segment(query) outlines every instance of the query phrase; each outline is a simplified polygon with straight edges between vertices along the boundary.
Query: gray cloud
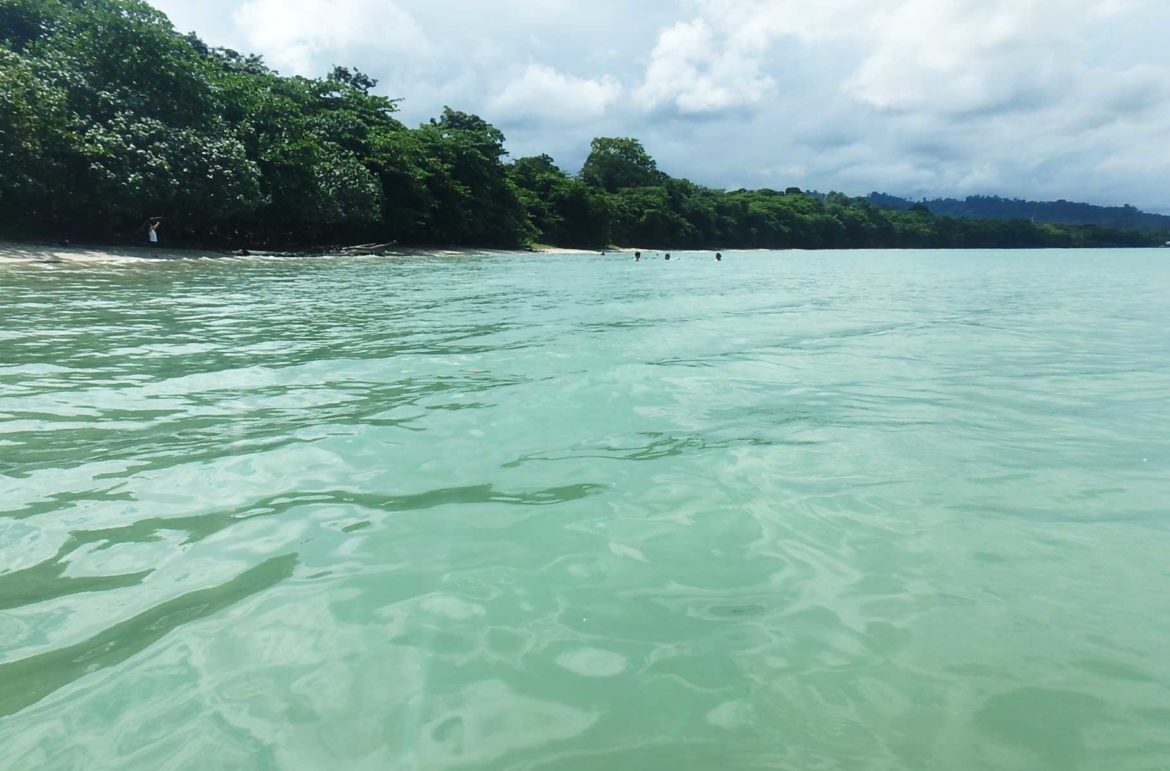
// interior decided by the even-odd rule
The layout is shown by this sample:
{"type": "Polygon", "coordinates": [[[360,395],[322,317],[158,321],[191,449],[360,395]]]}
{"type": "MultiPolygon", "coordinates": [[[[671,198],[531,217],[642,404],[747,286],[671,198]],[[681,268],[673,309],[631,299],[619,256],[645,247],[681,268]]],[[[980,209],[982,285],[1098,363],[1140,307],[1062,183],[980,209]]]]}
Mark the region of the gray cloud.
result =
{"type": "Polygon", "coordinates": [[[1170,6],[1158,0],[711,0],[492,0],[202,0],[151,0],[183,30],[193,29],[210,42],[260,54],[284,73],[321,74],[334,64],[354,65],[381,80],[381,92],[403,99],[403,119],[414,124],[438,113],[444,104],[483,115],[506,131],[513,154],[551,153],[569,171],[578,168],[594,135],[639,136],[666,171],[712,186],[800,187],[860,194],[875,190],[914,196],[990,194],[1128,204],[1170,212],[1170,158],[1164,149],[1170,139],[1170,58],[1163,31],[1170,27],[1170,6]]]}

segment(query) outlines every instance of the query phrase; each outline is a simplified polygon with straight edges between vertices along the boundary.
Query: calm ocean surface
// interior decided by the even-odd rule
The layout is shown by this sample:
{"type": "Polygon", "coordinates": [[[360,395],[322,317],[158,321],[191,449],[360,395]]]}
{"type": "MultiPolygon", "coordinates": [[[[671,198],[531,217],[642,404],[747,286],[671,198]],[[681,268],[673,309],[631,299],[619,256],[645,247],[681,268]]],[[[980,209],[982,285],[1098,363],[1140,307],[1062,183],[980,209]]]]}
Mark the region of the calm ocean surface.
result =
{"type": "Polygon", "coordinates": [[[727,253],[723,264],[691,252],[635,264],[624,255],[191,260],[85,265],[0,264],[0,769],[794,769],[1170,769],[1170,250],[1158,251],[727,253]]]}

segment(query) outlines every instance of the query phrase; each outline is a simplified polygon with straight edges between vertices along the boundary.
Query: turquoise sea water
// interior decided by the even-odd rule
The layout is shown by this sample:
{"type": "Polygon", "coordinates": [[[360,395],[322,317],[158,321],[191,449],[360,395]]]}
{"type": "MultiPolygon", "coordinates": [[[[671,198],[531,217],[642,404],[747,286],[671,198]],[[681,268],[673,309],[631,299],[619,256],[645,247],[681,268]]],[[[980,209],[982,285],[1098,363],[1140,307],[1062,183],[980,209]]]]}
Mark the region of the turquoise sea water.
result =
{"type": "Polygon", "coordinates": [[[1170,251],[742,253],[632,263],[626,256],[195,260],[0,266],[0,769],[1149,769],[1170,767],[1170,251]]]}

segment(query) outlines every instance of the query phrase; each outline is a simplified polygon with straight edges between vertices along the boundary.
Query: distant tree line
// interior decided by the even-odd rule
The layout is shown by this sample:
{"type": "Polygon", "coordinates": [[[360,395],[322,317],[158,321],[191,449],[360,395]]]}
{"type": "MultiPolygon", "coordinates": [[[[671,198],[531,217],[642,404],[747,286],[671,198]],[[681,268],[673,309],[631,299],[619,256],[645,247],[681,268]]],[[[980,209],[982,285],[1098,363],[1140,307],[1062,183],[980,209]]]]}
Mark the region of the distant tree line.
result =
{"type": "Polygon", "coordinates": [[[1017,219],[1060,224],[1095,225],[1120,229],[1170,231],[1170,216],[1144,212],[1131,205],[1106,207],[1064,200],[1044,202],[979,195],[968,196],[964,199],[940,198],[916,202],[905,198],[874,192],[865,199],[876,206],[906,211],[916,205],[926,206],[934,214],[954,217],[1010,220],[1017,219]]]}
{"type": "Polygon", "coordinates": [[[636,139],[597,138],[579,174],[567,174],[545,155],[508,161],[503,133],[479,117],[447,108],[441,116],[413,129],[396,120],[397,101],[371,93],[377,81],[340,66],[323,78],[283,77],[266,66],[259,57],[208,46],[195,36],[177,34],[165,16],[140,0],[0,0],[0,229],[10,237],[59,238],[112,242],[140,239],[148,217],[164,217],[163,233],[175,244],[291,247],[398,240],[403,243],[515,247],[533,243],[599,248],[612,243],[667,248],[736,248],[1135,246],[1161,243],[1165,237],[1100,226],[1071,227],[1041,222],[960,219],[933,214],[925,207],[887,208],[836,193],[807,195],[796,189],[718,191],[664,174],[636,139]]]}

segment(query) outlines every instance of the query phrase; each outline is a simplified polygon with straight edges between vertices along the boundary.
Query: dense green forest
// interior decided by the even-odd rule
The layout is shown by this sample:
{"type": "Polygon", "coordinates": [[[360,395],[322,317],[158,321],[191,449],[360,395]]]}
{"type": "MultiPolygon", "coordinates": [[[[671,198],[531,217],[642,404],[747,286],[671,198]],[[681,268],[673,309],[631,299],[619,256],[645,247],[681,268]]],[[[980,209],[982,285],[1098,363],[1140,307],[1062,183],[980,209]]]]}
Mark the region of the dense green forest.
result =
{"type": "Polygon", "coordinates": [[[371,93],[377,83],[362,73],[341,66],[319,79],[280,76],[258,57],[207,46],[197,36],[177,34],[164,15],[139,0],[0,0],[0,230],[11,238],[47,238],[113,242],[141,240],[147,217],[165,217],[163,232],[171,244],[286,247],[372,242],[515,247],[534,242],[590,248],[613,244],[666,248],[724,248],[979,247],[1138,245],[1161,243],[1165,237],[1114,229],[940,217],[920,205],[901,212],[835,193],[807,195],[796,189],[718,191],[668,176],[633,138],[597,138],[579,174],[566,173],[545,156],[508,160],[503,133],[479,117],[450,109],[416,129],[396,120],[397,101],[371,93]]]}
{"type": "Polygon", "coordinates": [[[1144,212],[1132,206],[1101,206],[1064,200],[1042,202],[981,195],[969,196],[963,199],[943,198],[915,201],[891,195],[874,192],[865,199],[876,206],[907,211],[918,203],[925,206],[934,214],[954,217],[1010,220],[1017,219],[1060,224],[1091,225],[1123,229],[1138,230],[1170,231],[1170,216],[1144,212]]]}

